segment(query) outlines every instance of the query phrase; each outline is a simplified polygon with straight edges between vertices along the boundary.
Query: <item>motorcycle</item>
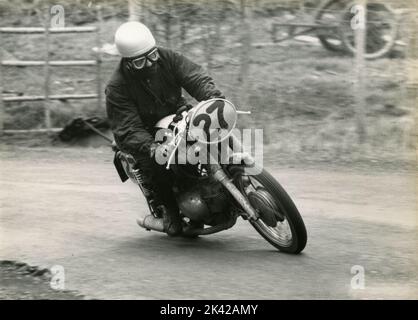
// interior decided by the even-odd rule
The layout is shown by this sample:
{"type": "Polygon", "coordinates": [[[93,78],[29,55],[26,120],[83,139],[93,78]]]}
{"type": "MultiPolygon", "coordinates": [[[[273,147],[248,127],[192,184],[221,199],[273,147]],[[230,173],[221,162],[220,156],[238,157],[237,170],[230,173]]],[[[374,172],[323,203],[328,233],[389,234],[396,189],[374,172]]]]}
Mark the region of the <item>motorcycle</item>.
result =
{"type": "MultiPolygon", "coordinates": [[[[173,178],[173,192],[177,201],[183,225],[182,237],[195,237],[212,234],[232,228],[240,217],[249,222],[261,236],[276,248],[283,252],[295,254],[300,253],[305,247],[307,240],[307,233],[302,217],[292,200],[281,185],[264,169],[258,166],[255,160],[246,151],[235,133],[238,114],[250,112],[238,111],[232,103],[225,99],[216,98],[200,102],[189,110],[185,108],[176,115],[171,115],[162,119],[155,125],[156,133],[155,137],[163,150],[159,159],[166,169],[171,171],[173,178]],[[225,150],[220,157],[216,151],[225,150]]],[[[147,199],[149,192],[143,184],[142,178],[132,155],[123,152],[114,145],[114,164],[123,182],[129,179],[138,185],[147,199]]],[[[164,232],[162,210],[156,210],[148,199],[147,202],[151,213],[137,219],[138,225],[144,229],[164,232]]]]}

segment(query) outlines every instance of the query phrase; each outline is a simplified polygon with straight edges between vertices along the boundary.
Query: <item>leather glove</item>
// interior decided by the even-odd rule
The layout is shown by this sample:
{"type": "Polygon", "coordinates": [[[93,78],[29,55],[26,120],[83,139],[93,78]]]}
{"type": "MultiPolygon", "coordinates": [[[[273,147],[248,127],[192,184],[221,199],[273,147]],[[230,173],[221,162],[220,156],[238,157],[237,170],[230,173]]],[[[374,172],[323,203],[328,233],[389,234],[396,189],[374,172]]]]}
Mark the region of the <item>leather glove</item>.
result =
{"type": "Polygon", "coordinates": [[[149,154],[150,158],[154,158],[156,153],[157,148],[161,145],[160,144],[155,142],[151,143],[151,144],[149,148],[149,154]]]}
{"type": "Polygon", "coordinates": [[[183,119],[182,113],[185,111],[187,111],[194,107],[193,106],[189,104],[187,104],[182,106],[176,111],[176,115],[173,119],[173,122],[177,123],[183,119]]]}

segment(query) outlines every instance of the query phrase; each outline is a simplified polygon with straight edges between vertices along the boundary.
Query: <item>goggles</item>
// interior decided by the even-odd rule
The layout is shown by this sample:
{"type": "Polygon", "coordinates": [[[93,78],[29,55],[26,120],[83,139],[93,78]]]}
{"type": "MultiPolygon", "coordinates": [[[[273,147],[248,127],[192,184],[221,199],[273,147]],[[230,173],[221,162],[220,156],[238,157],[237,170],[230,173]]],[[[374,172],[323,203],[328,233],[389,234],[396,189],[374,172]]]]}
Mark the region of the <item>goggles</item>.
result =
{"type": "Polygon", "coordinates": [[[151,63],[155,63],[159,58],[158,48],[155,48],[154,49],[145,55],[142,56],[137,58],[133,58],[129,60],[133,67],[138,70],[143,69],[146,65],[147,60],[151,62],[151,63]]]}

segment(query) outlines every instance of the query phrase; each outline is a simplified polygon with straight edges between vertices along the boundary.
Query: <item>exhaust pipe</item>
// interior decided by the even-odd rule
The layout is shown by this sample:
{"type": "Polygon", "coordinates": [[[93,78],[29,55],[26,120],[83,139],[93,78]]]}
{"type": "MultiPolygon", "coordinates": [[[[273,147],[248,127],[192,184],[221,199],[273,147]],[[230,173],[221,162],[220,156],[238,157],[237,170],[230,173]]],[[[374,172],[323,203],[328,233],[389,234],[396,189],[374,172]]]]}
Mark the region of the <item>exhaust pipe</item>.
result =
{"type": "MultiPolygon", "coordinates": [[[[219,231],[226,230],[232,227],[236,222],[236,217],[227,221],[218,225],[213,226],[208,228],[204,228],[192,229],[183,228],[183,236],[192,236],[207,235],[219,232],[219,231]]],[[[150,214],[149,215],[137,219],[137,224],[141,227],[149,231],[152,230],[160,232],[165,232],[162,218],[157,218],[150,214]]]]}
{"type": "Polygon", "coordinates": [[[157,218],[150,214],[144,217],[137,219],[137,224],[143,228],[144,228],[149,231],[152,230],[162,232],[164,232],[163,219],[161,218],[157,218]]]}
{"type": "Polygon", "coordinates": [[[196,236],[213,234],[230,228],[235,225],[237,219],[236,215],[235,217],[223,223],[213,226],[207,228],[203,228],[191,229],[183,228],[183,235],[186,236],[192,237],[196,236]]]}

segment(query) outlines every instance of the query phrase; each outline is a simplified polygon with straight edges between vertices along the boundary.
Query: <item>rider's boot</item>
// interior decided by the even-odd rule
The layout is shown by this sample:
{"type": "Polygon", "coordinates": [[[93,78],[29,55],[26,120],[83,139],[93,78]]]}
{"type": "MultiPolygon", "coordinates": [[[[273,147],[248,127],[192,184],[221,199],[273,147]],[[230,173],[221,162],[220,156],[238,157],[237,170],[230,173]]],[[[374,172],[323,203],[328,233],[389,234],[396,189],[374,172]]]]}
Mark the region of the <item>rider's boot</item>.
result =
{"type": "Polygon", "coordinates": [[[180,217],[178,209],[168,208],[166,206],[162,206],[161,209],[163,221],[164,228],[164,232],[165,232],[170,236],[177,236],[181,234],[183,229],[183,225],[181,217],[180,217]]]}
{"type": "Polygon", "coordinates": [[[155,213],[157,218],[162,218],[163,220],[164,232],[171,236],[179,235],[182,231],[182,222],[176,200],[173,194],[165,168],[157,165],[150,159],[148,155],[137,154],[135,158],[137,163],[136,168],[136,174],[137,180],[146,198],[151,210],[155,213]]]}

